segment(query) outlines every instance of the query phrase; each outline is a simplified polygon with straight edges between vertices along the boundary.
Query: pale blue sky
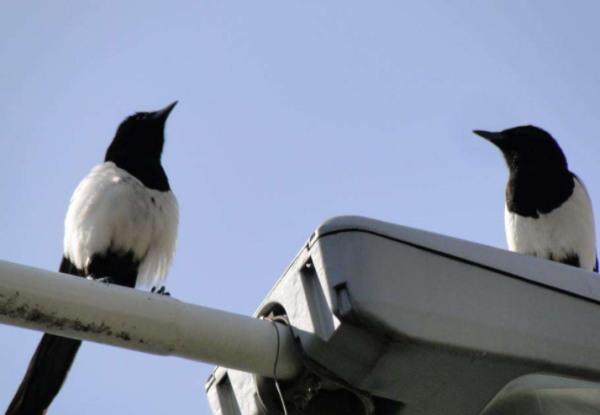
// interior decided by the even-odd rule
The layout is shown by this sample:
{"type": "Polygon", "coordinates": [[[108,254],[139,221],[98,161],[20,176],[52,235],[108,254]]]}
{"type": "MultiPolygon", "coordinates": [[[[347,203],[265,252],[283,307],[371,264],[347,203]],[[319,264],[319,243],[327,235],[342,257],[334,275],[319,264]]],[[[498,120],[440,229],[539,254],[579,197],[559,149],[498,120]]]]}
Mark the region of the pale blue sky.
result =
{"type": "MultiPolygon", "coordinates": [[[[109,1],[1,2],[0,7],[0,99],[1,153],[0,258],[56,271],[61,257],[63,222],[69,199],[78,182],[101,160],[119,122],[132,112],[159,109],[176,99],[181,102],[169,118],[164,164],[181,207],[179,247],[167,286],[175,297],[186,301],[251,315],[318,223],[337,214],[358,214],[505,248],[502,201],[507,173],[499,151],[469,131],[476,128],[494,130],[531,123],[547,129],[560,141],[574,171],[586,181],[594,203],[600,198],[598,121],[600,114],[599,2],[590,1],[302,1],[207,1],[133,2],[109,1]]],[[[86,343],[51,414],[164,413],[210,414],[203,385],[213,367],[178,359],[153,356],[86,343]]],[[[41,334],[0,325],[0,411],[6,407],[18,385],[41,334]]]]}

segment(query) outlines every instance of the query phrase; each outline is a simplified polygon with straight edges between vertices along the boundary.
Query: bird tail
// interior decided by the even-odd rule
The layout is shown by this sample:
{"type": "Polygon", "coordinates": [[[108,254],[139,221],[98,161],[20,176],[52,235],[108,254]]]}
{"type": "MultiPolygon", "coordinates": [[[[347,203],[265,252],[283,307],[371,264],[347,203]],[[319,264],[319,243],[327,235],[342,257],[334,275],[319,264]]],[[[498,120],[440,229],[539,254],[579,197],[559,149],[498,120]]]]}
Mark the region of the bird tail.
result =
{"type": "Polygon", "coordinates": [[[55,336],[45,333],[31,361],[26,374],[16,394],[7,410],[6,415],[44,415],[64,383],[82,341],[55,336]]]}

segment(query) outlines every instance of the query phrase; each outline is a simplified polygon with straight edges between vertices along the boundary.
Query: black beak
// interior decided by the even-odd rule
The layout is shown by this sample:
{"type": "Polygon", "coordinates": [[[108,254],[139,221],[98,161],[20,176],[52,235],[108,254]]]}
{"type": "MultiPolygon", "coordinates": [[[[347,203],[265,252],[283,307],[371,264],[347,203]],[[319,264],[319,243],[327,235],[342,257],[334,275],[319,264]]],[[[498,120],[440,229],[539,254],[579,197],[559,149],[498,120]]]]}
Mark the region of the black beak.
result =
{"type": "Polygon", "coordinates": [[[176,105],[177,105],[178,101],[176,101],[171,104],[163,109],[160,110],[153,113],[151,117],[153,119],[160,120],[164,122],[168,117],[171,112],[176,105]]]}
{"type": "Polygon", "coordinates": [[[498,132],[491,132],[479,130],[474,130],[473,133],[482,137],[487,140],[496,145],[503,139],[503,134],[498,132]]]}

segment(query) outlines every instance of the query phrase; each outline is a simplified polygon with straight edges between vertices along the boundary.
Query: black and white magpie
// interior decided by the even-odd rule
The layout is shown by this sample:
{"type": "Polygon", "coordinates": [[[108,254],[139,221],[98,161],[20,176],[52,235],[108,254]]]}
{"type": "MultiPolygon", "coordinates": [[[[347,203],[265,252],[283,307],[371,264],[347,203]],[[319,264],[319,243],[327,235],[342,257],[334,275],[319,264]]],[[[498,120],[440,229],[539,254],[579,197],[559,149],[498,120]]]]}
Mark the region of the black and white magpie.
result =
{"type": "MultiPolygon", "coordinates": [[[[71,199],[65,221],[64,249],[60,272],[82,277],[107,280],[112,283],[131,288],[160,287],[160,293],[164,293],[164,283],[175,252],[178,224],[178,204],[161,163],[164,140],[164,130],[166,121],[177,102],[159,111],[133,114],[121,123],[112,142],[107,150],[104,163],[93,168],[76,189],[71,199]]],[[[26,374],[6,413],[8,415],[45,414],[66,378],[82,341],[45,334],[32,359],[26,374]]]]}
{"type": "Polygon", "coordinates": [[[474,131],[474,133],[488,140],[502,151],[509,170],[509,178],[506,190],[505,227],[509,249],[516,252],[541,257],[592,271],[598,271],[594,219],[591,201],[587,190],[582,180],[569,170],[565,155],[555,139],[548,132],[533,126],[523,126],[505,130],[500,132],[474,131]]]}

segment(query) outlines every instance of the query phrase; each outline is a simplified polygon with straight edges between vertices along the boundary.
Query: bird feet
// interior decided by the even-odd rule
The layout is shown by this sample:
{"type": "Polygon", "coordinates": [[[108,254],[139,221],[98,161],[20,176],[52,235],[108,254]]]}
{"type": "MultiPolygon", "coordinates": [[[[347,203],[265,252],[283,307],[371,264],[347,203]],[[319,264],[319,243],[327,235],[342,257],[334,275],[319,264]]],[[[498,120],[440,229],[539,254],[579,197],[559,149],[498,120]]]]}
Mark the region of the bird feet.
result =
{"type": "Polygon", "coordinates": [[[157,290],[156,287],[157,286],[153,287],[152,286],[151,293],[155,293],[159,295],[171,296],[170,295],[170,293],[166,291],[166,287],[164,286],[163,286],[157,290]]]}
{"type": "Polygon", "coordinates": [[[103,277],[99,278],[94,275],[93,273],[86,277],[86,279],[97,282],[101,282],[107,285],[114,283],[113,279],[110,277],[103,277]]]}

